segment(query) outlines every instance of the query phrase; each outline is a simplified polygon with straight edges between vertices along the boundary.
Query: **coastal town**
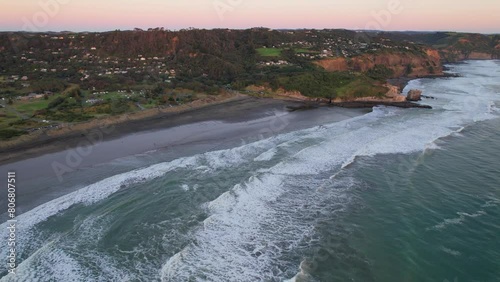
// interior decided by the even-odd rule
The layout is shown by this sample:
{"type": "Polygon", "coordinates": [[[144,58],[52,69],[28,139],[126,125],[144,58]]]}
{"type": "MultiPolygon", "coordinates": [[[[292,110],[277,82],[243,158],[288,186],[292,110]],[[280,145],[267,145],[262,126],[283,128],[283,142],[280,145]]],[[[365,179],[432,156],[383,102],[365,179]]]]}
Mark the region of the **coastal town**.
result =
{"type": "Polygon", "coordinates": [[[2,2],[0,21],[0,177],[4,193],[0,200],[1,247],[0,282],[137,281],[178,282],[334,282],[500,281],[500,169],[500,20],[499,0],[459,1],[352,0],[348,1],[305,0],[115,1],[24,0],[2,2]]]}
{"type": "MultiPolygon", "coordinates": [[[[74,33],[70,32],[48,33],[1,33],[0,52],[0,127],[11,131],[4,136],[12,136],[64,123],[80,122],[107,115],[114,115],[165,107],[175,107],[229,90],[251,93],[245,88],[252,85],[267,85],[271,88],[284,88],[290,90],[297,90],[302,87],[285,78],[291,74],[317,73],[317,65],[329,70],[363,73],[377,80],[382,80],[393,76],[432,73],[440,69],[438,55],[431,58],[426,44],[413,42],[412,37],[400,39],[400,34],[375,33],[341,30],[274,30],[266,28],[255,28],[247,30],[199,30],[191,29],[172,32],[161,29],[118,31],[103,33],[74,33]],[[400,63],[390,57],[401,57],[400,63]],[[388,61],[396,61],[395,65],[387,65],[388,61]]],[[[330,94],[311,91],[303,94],[331,98],[330,94]]],[[[376,95],[363,90],[367,94],[345,94],[346,99],[351,95],[376,95]]],[[[339,89],[336,95],[346,91],[339,89]]]]}

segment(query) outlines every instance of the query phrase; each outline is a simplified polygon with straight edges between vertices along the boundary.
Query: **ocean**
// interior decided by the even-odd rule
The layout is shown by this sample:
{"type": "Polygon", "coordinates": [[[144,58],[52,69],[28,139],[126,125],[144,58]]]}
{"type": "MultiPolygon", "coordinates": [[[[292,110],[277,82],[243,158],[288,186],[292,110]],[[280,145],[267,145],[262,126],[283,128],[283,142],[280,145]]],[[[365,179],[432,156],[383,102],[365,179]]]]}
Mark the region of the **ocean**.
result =
{"type": "MultiPolygon", "coordinates": [[[[211,150],[162,161],[162,150],[127,157],[71,176],[72,191],[26,211],[17,217],[18,268],[16,275],[7,274],[6,263],[0,265],[0,281],[435,281],[443,282],[500,281],[500,61],[468,61],[448,66],[451,72],[459,74],[456,78],[421,79],[411,81],[404,90],[421,89],[428,98],[421,102],[432,106],[433,110],[375,107],[372,112],[334,122],[319,121],[307,128],[263,136],[225,148],[211,150]],[[90,172],[101,175],[93,178],[90,172]]],[[[7,237],[7,222],[0,226],[3,238],[7,237]]],[[[7,248],[0,246],[0,257],[7,258],[7,248]]]]}

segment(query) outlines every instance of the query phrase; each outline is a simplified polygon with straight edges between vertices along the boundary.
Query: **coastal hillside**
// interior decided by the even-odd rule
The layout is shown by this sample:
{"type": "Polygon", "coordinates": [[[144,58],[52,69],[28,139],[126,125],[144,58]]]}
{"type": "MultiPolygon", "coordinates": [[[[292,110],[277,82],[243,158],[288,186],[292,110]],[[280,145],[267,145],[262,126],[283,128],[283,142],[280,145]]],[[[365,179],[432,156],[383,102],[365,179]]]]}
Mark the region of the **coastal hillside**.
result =
{"type": "Polygon", "coordinates": [[[366,73],[374,70],[378,66],[383,66],[390,70],[388,77],[398,77],[402,76],[411,77],[415,77],[431,75],[438,75],[442,74],[442,67],[441,58],[437,50],[433,49],[428,49],[422,48],[412,52],[406,51],[393,51],[381,52],[373,54],[365,54],[351,58],[335,58],[319,60],[316,63],[328,71],[344,71],[351,70],[366,73]]]}
{"type": "Polygon", "coordinates": [[[378,36],[389,38],[392,40],[408,42],[413,42],[419,44],[424,44],[438,49],[441,57],[444,62],[455,62],[467,59],[500,59],[500,35],[496,34],[489,35],[472,33],[442,32],[384,32],[378,36]]]}
{"type": "Polygon", "coordinates": [[[309,99],[340,100],[369,99],[376,98],[385,99],[390,87],[387,83],[388,79],[401,77],[442,76],[442,63],[468,59],[489,59],[498,57],[500,48],[499,36],[478,34],[438,33],[365,32],[326,29],[274,30],[266,28],[255,28],[243,30],[221,29],[208,30],[188,29],[173,31],[156,29],[101,32],[52,32],[42,33],[8,32],[0,33],[0,139],[6,140],[32,132],[41,132],[66,125],[127,114],[165,108],[174,109],[213,102],[240,93],[258,96],[272,96],[280,91],[299,94],[309,99]],[[267,91],[251,91],[259,87],[267,91]]]}

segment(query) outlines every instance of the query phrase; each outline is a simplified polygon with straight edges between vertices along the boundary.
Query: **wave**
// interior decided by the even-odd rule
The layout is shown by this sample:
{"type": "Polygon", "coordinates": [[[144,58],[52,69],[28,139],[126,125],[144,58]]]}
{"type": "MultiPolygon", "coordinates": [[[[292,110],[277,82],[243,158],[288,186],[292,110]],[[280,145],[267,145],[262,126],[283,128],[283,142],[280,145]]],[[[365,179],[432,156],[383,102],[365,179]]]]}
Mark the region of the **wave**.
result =
{"type": "Polygon", "coordinates": [[[263,161],[268,161],[272,159],[276,154],[277,152],[277,148],[273,148],[265,152],[258,156],[259,157],[254,158],[254,161],[258,162],[263,161]]]}
{"type": "Polygon", "coordinates": [[[467,218],[474,218],[486,215],[486,211],[480,210],[476,212],[472,214],[471,214],[464,212],[457,212],[458,217],[455,218],[445,219],[441,222],[431,227],[426,229],[427,230],[441,230],[446,228],[451,225],[459,225],[463,223],[467,218]]]}
{"type": "MultiPolygon", "coordinates": [[[[20,245],[26,245],[36,232],[35,225],[77,204],[91,205],[108,197],[124,187],[154,179],[178,168],[185,168],[204,173],[225,173],[216,170],[239,168],[241,164],[253,163],[251,177],[240,181],[214,200],[203,205],[210,216],[193,232],[192,243],[187,246],[164,262],[159,272],[163,281],[187,281],[192,280],[233,281],[275,280],[290,276],[290,268],[294,271],[297,262],[291,262],[285,270],[275,265],[284,253],[294,249],[303,240],[314,233],[314,223],[318,213],[324,212],[326,199],[334,203],[350,204],[346,189],[353,188],[353,183],[345,183],[338,176],[341,171],[348,170],[358,157],[368,157],[380,154],[408,154],[438,148],[435,141],[460,131],[476,121],[498,117],[492,107],[492,101],[498,101],[498,95],[475,90],[475,85],[483,83],[487,77],[478,75],[480,80],[470,87],[470,79],[436,80],[429,82],[418,80],[410,82],[408,87],[423,88],[427,95],[436,96],[440,99],[429,101],[435,110],[412,109],[405,110],[388,107],[375,107],[371,113],[344,121],[324,125],[320,130],[313,128],[280,135],[235,148],[210,152],[191,157],[183,158],[114,176],[42,205],[18,217],[20,229],[18,236],[24,240],[20,245]],[[341,185],[344,189],[329,189],[335,185],[341,185]]],[[[447,219],[432,228],[438,229],[455,224],[461,224],[464,219],[476,215],[460,214],[458,218],[447,219]]],[[[182,182],[179,187],[187,192],[196,192],[195,187],[182,182]]],[[[61,265],[75,263],[69,259],[64,262],[54,262],[61,265]]],[[[6,232],[6,224],[1,224],[0,228],[6,232]]],[[[479,68],[474,71],[479,74],[484,71],[479,68]]],[[[33,254],[27,262],[38,256],[33,254]]],[[[2,251],[1,256],[7,255],[2,251]]]]}
{"type": "MultiPolygon", "coordinates": [[[[189,158],[178,159],[171,162],[159,164],[110,177],[85,187],[81,189],[41,205],[25,213],[20,215],[16,218],[18,228],[16,229],[17,247],[17,253],[22,252],[24,248],[36,241],[37,234],[34,228],[37,224],[46,220],[50,217],[55,215],[77,204],[90,205],[102,200],[117,192],[119,190],[127,186],[151,180],[177,168],[186,167],[194,165],[196,160],[193,156],[189,158]]],[[[2,236],[7,236],[7,222],[0,225],[2,236]]],[[[0,255],[6,257],[7,253],[6,249],[2,248],[0,255]]],[[[5,271],[1,267],[0,271],[5,271]]]]}
{"type": "MultiPolygon", "coordinates": [[[[326,172],[336,172],[323,183],[339,181],[337,177],[340,171],[348,168],[360,156],[373,156],[379,154],[407,154],[440,148],[435,142],[440,139],[462,131],[464,127],[474,122],[498,117],[490,113],[492,96],[472,90],[469,85],[465,92],[455,91],[451,94],[432,102],[435,110],[431,111],[419,110],[405,111],[388,107],[376,107],[373,112],[358,118],[327,125],[320,130],[299,133],[286,142],[287,146],[300,140],[315,139],[313,143],[303,147],[268,169],[258,170],[259,175],[233,188],[208,205],[211,216],[205,221],[201,230],[195,234],[195,242],[168,260],[161,269],[163,281],[187,281],[204,277],[209,280],[230,281],[276,280],[284,278],[281,273],[266,274],[273,271],[272,263],[277,260],[281,252],[266,252],[269,246],[250,243],[259,238],[263,242],[271,242],[290,239],[282,234],[276,234],[272,230],[288,227],[287,222],[275,222],[280,211],[275,208],[275,201],[285,202],[287,193],[299,179],[308,179],[303,189],[312,183],[311,177],[316,177],[326,172]],[[265,229],[270,234],[257,234],[260,229],[265,229]],[[471,98],[475,99],[474,106],[470,105],[471,98]],[[256,260],[255,252],[259,253],[256,260]],[[248,244],[253,247],[246,248],[248,244]]],[[[450,224],[459,224],[467,217],[483,215],[479,212],[473,215],[459,214],[458,218],[446,220],[436,228],[444,227],[450,224]]],[[[439,82],[434,88],[427,88],[429,95],[438,96],[443,82],[439,82]]],[[[409,87],[421,87],[426,88],[428,84],[418,80],[410,83],[409,87]]],[[[301,236],[299,232],[290,237],[300,240],[301,236]]],[[[460,83],[455,87],[462,88],[465,84],[460,83]]],[[[329,191],[325,189],[316,189],[322,192],[329,191]]],[[[288,216],[296,214],[290,210],[288,216]]]]}

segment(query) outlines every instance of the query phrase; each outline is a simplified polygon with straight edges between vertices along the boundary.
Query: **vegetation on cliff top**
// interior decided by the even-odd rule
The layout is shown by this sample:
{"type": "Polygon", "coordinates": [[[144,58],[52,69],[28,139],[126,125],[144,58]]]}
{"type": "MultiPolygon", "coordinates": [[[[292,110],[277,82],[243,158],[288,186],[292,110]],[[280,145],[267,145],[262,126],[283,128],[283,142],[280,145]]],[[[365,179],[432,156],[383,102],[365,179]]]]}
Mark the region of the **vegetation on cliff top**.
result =
{"type": "Polygon", "coordinates": [[[313,97],[350,99],[365,96],[377,96],[385,92],[384,81],[393,76],[413,74],[432,73],[441,69],[439,55],[446,61],[457,60],[483,52],[498,57],[500,48],[500,37],[474,34],[442,33],[367,33],[342,30],[270,30],[263,27],[245,30],[231,30],[225,29],[168,31],[160,29],[90,33],[38,33],[10,32],[0,33],[0,128],[13,129],[1,133],[2,138],[9,138],[29,131],[52,126],[64,122],[78,122],[98,117],[158,107],[172,107],[198,99],[207,95],[217,95],[222,91],[243,89],[250,85],[264,85],[298,91],[307,96],[313,97]],[[327,72],[316,63],[324,58],[345,60],[337,72],[327,72]],[[429,48],[440,48],[440,55],[436,51],[428,52],[429,48]]]}
{"type": "Polygon", "coordinates": [[[319,97],[331,100],[338,98],[344,100],[348,100],[361,97],[372,96],[377,96],[381,97],[386,93],[388,89],[382,86],[381,83],[360,73],[346,72],[338,72],[313,71],[302,74],[292,75],[278,78],[277,85],[289,91],[300,91],[303,95],[311,97],[319,97]]]}

